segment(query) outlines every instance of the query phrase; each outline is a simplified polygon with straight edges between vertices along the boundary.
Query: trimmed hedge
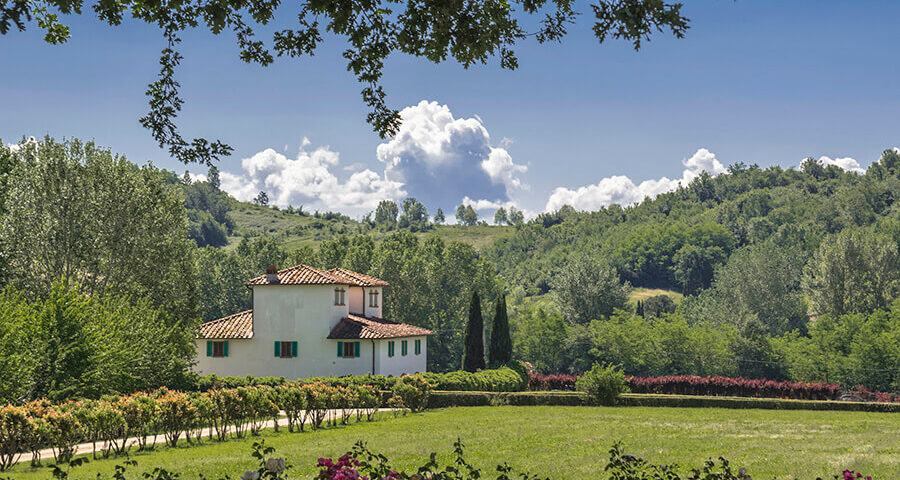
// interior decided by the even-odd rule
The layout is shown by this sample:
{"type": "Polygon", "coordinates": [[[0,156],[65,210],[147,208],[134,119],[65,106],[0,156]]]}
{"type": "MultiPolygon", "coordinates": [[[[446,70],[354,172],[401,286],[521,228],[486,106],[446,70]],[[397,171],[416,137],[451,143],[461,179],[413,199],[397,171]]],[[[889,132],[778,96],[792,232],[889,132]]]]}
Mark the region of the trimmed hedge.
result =
{"type": "MultiPolygon", "coordinates": [[[[900,404],[860,402],[818,401],[762,398],[693,396],[641,394],[623,394],[616,404],[620,406],[708,408],[808,410],[857,411],[900,413],[900,404]]],[[[541,405],[566,406],[576,406],[591,405],[590,399],[585,395],[575,392],[521,392],[509,393],[487,392],[456,392],[442,391],[432,393],[429,403],[429,408],[441,408],[459,406],[479,406],[502,405],[530,406],[541,405]]]]}
{"type": "Polygon", "coordinates": [[[841,386],[833,384],[796,382],[722,377],[704,377],[684,375],[676,376],[650,377],[628,377],[628,383],[633,393],[643,393],[687,395],[705,395],[751,397],[784,398],[807,400],[829,400],[836,399],[841,393],[841,386]]]}
{"type": "Polygon", "coordinates": [[[424,373],[418,374],[434,385],[435,390],[456,391],[516,392],[525,390],[527,384],[526,377],[509,367],[502,367],[497,369],[483,370],[473,373],[462,371],[457,371],[446,373],[424,373]]]}
{"type": "MultiPolygon", "coordinates": [[[[435,390],[456,391],[480,391],[509,392],[524,391],[527,386],[527,375],[515,369],[506,366],[496,369],[482,370],[474,373],[459,371],[444,373],[427,372],[416,375],[430,382],[435,390]]],[[[203,392],[215,389],[255,386],[279,386],[289,383],[297,383],[301,384],[320,383],[327,385],[344,387],[366,385],[374,386],[382,390],[391,390],[400,378],[368,374],[364,375],[337,377],[317,377],[301,379],[290,382],[283,377],[222,377],[212,374],[197,377],[192,390],[203,392]]]]}

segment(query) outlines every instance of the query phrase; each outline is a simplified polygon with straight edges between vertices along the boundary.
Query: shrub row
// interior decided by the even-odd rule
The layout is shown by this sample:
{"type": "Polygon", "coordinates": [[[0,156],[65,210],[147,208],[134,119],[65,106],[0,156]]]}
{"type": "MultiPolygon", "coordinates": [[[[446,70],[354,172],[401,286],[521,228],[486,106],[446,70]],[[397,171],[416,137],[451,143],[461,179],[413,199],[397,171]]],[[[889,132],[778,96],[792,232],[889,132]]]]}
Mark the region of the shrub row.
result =
{"type": "MultiPolygon", "coordinates": [[[[497,369],[482,370],[474,373],[459,371],[444,373],[428,373],[416,374],[431,383],[435,390],[470,391],[486,391],[507,392],[527,390],[527,374],[509,367],[502,367],[497,369]]],[[[201,392],[216,389],[255,386],[279,386],[289,382],[283,377],[222,377],[212,374],[197,377],[194,389],[201,392]]],[[[321,383],[332,386],[347,386],[370,385],[383,390],[391,390],[400,378],[368,374],[359,376],[329,377],[319,377],[296,380],[295,383],[321,383]]]]}
{"type": "MultiPolygon", "coordinates": [[[[628,376],[627,380],[630,390],[635,393],[713,396],[730,396],[768,398],[779,398],[805,400],[833,400],[838,398],[843,390],[837,385],[824,383],[782,382],[768,380],[718,377],[680,376],[650,377],[640,377],[628,376]]],[[[548,375],[530,374],[527,388],[531,391],[574,391],[578,376],[566,374],[554,374],[548,375]]],[[[864,401],[877,402],[900,402],[900,395],[882,392],[872,392],[862,387],[848,392],[864,401]]]]}
{"type": "MultiPolygon", "coordinates": [[[[697,407],[745,409],[749,408],[766,409],[801,410],[866,411],[875,412],[900,413],[900,404],[822,401],[762,398],[694,396],[639,394],[622,394],[617,401],[618,406],[666,407],[697,407]]],[[[428,408],[442,408],[460,406],[480,406],[503,405],[530,406],[542,405],[555,406],[580,406],[593,404],[588,396],[578,392],[516,392],[512,393],[484,392],[458,392],[436,391],[431,393],[428,408]]]]}
{"type": "MultiPolygon", "coordinates": [[[[240,437],[258,434],[268,420],[277,420],[281,410],[286,415],[289,431],[302,431],[307,426],[317,430],[325,422],[347,424],[352,417],[372,419],[383,402],[379,387],[368,385],[330,385],[319,382],[290,382],[275,386],[262,385],[212,389],[205,392],[181,392],[163,388],[150,392],[140,392],[125,396],[57,403],[39,400],[19,406],[0,407],[0,471],[8,469],[17,462],[22,453],[32,452],[32,465],[40,465],[40,450],[51,447],[57,463],[66,463],[74,456],[76,444],[92,441],[95,458],[99,442],[102,456],[124,454],[136,443],[139,450],[154,448],[148,437],[161,434],[169,446],[176,446],[182,436],[190,444],[201,442],[203,430],[208,428],[209,439],[224,441],[230,436],[240,437]]],[[[421,410],[427,403],[431,385],[417,377],[406,377],[393,383],[393,394],[387,403],[394,408],[421,410]]]]}
{"type": "Polygon", "coordinates": [[[483,370],[473,373],[462,371],[457,371],[446,373],[424,373],[420,375],[434,385],[434,390],[457,391],[476,391],[509,392],[524,391],[527,385],[526,377],[519,372],[509,367],[502,367],[497,369],[483,370]]]}
{"type": "Polygon", "coordinates": [[[711,377],[685,376],[645,377],[628,377],[629,386],[634,393],[728,396],[797,399],[806,400],[833,400],[841,395],[841,386],[824,383],[810,383],[722,377],[711,377]]]}
{"type": "Polygon", "coordinates": [[[569,374],[552,374],[548,375],[536,374],[529,375],[528,389],[531,391],[544,391],[551,390],[574,391],[578,376],[569,374]]]}

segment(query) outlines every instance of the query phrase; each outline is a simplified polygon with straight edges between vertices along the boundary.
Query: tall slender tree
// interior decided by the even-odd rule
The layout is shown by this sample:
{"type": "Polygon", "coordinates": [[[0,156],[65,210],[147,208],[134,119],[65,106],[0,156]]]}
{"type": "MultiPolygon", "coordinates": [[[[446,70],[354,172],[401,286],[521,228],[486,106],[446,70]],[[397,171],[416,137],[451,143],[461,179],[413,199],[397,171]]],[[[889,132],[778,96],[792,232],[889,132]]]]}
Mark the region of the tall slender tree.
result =
{"type": "Polygon", "coordinates": [[[512,357],[512,343],[507,312],[506,301],[505,295],[502,295],[497,299],[491,334],[489,350],[489,362],[492,367],[497,367],[509,363],[512,357]]]}
{"type": "Polygon", "coordinates": [[[462,369],[469,372],[475,372],[485,368],[484,343],[484,325],[481,310],[480,299],[477,292],[473,292],[469,313],[468,322],[465,330],[462,369]]]}

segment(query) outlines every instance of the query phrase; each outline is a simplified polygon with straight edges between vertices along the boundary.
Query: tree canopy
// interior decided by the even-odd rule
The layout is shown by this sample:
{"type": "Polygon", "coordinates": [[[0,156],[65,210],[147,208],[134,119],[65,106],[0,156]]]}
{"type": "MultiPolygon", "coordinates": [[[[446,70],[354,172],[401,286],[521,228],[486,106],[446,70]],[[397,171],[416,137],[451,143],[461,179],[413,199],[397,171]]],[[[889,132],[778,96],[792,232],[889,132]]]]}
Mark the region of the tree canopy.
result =
{"type": "MultiPolygon", "coordinates": [[[[356,2],[307,1],[289,9],[278,0],[240,0],[159,2],[148,0],[128,0],[120,1],[48,0],[41,2],[12,1],[0,3],[0,35],[34,26],[44,30],[44,40],[50,44],[63,44],[71,37],[72,29],[61,21],[60,15],[76,15],[90,10],[103,23],[120,27],[127,16],[158,27],[166,44],[160,54],[158,78],[147,86],[150,111],[139,120],[162,149],[166,148],[171,156],[182,161],[208,163],[230,154],[233,148],[220,140],[183,138],[175,122],[184,102],[180,95],[176,72],[183,58],[178,49],[185,31],[203,26],[215,36],[230,30],[237,40],[237,54],[242,61],[267,66],[282,57],[293,58],[311,56],[317,52],[327,33],[347,43],[342,55],[347,60],[347,68],[362,85],[362,99],[370,109],[366,119],[382,138],[394,134],[402,121],[398,110],[390,106],[382,82],[386,59],[397,52],[437,63],[452,60],[467,68],[498,57],[501,68],[512,69],[519,67],[515,49],[521,41],[532,40],[540,43],[561,41],[580,14],[571,0],[499,0],[452,2],[429,0],[403,3],[398,0],[375,0],[356,2]],[[262,41],[256,32],[263,29],[270,38],[262,41]]],[[[601,44],[610,37],[630,42],[636,50],[655,33],[667,30],[680,39],[689,27],[680,2],[669,3],[662,0],[593,0],[589,7],[593,18],[593,34],[601,44]]]]}

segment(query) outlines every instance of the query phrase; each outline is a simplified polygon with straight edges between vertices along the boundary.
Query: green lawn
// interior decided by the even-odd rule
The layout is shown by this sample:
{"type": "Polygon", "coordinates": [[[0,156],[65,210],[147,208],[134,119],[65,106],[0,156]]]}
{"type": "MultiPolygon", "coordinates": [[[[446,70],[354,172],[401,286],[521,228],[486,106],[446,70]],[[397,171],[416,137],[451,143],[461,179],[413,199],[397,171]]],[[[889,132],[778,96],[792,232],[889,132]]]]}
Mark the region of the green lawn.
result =
{"type": "MultiPolygon", "coordinates": [[[[609,446],[618,439],[624,442],[626,451],[658,463],[700,464],[709,457],[724,456],[736,466],[745,466],[754,479],[829,478],[846,467],[867,473],[877,479],[900,479],[900,415],[884,413],[656,408],[554,407],[476,407],[435,410],[406,417],[300,434],[264,432],[263,439],[295,466],[289,478],[312,478],[318,456],[339,456],[360,439],[367,441],[373,450],[386,454],[398,467],[409,468],[422,462],[431,451],[438,451],[445,460],[454,440],[461,438],[467,448],[469,460],[490,474],[499,461],[556,479],[591,478],[604,467],[609,446]]],[[[230,474],[233,479],[253,465],[248,454],[253,439],[244,439],[137,455],[138,466],[132,468],[128,478],[139,478],[133,474],[157,465],[183,474],[182,478],[196,478],[198,472],[213,478],[230,474]]],[[[70,479],[94,479],[98,472],[108,476],[117,460],[96,461],[73,470],[70,479]]],[[[18,466],[7,474],[22,480],[49,477],[49,470],[18,466]]]]}

